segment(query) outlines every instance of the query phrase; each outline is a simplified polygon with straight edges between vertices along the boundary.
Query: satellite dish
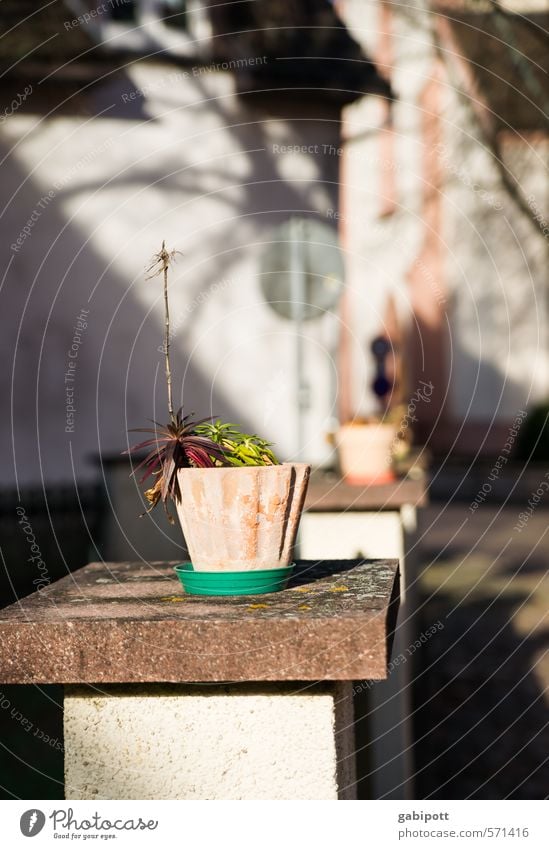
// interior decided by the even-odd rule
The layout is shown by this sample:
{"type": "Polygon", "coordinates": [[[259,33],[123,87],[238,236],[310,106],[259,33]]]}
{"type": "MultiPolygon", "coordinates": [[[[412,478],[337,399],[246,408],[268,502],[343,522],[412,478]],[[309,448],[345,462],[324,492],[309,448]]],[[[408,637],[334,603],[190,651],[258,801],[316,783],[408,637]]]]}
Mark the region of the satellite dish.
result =
{"type": "Polygon", "coordinates": [[[274,232],[261,262],[261,288],[266,301],[277,314],[287,319],[300,322],[314,319],[335,308],[342,294],[344,282],[344,265],[336,231],[324,223],[312,218],[294,217],[280,225],[274,232]]]}

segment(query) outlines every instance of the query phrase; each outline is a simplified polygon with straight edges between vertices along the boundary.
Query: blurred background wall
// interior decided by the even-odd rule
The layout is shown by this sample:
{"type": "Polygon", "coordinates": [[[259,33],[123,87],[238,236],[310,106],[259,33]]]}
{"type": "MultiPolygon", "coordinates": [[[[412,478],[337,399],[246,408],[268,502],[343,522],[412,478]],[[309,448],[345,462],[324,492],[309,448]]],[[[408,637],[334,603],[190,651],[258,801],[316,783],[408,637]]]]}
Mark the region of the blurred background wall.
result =
{"type": "MultiPolygon", "coordinates": [[[[404,7],[388,2],[364,3],[359,0],[343,0],[337,5],[351,32],[390,81],[397,98],[393,101],[363,97],[343,110],[343,134],[346,155],[342,183],[341,217],[347,260],[349,314],[354,327],[371,327],[373,290],[379,323],[391,327],[391,311],[381,314],[388,292],[408,336],[407,382],[410,395],[422,379],[434,383],[431,403],[418,409],[417,439],[441,456],[498,454],[517,412],[547,398],[549,356],[547,282],[549,204],[547,110],[547,7],[530,0],[485,6],[472,2],[425,4],[404,7]]],[[[346,402],[353,410],[361,383],[366,383],[360,333],[349,344],[349,374],[362,377],[348,388],[346,402]]]]}

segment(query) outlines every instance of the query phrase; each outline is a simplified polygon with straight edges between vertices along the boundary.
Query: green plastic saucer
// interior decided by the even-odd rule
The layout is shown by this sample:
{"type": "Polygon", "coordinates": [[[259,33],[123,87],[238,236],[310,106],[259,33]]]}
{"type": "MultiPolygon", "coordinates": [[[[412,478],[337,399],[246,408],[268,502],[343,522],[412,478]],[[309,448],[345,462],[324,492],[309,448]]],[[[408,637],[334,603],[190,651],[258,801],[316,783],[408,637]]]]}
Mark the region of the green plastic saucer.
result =
{"type": "Polygon", "coordinates": [[[211,596],[232,596],[251,595],[276,592],[285,589],[295,563],[288,567],[264,570],[219,572],[195,571],[191,562],[184,562],[174,568],[186,593],[194,595],[211,596]]]}

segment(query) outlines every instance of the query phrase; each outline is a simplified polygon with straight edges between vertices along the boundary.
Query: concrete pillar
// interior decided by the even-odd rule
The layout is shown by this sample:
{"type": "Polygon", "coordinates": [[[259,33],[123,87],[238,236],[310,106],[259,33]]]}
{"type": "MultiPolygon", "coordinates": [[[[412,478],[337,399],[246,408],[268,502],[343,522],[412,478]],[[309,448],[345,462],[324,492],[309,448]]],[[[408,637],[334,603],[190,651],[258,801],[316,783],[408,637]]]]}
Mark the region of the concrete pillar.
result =
{"type": "Polygon", "coordinates": [[[314,684],[297,682],[278,684],[188,685],[142,685],[66,686],[64,708],[66,799],[191,799],[214,800],[298,799],[331,800],[355,798],[352,686],[349,682],[314,684]]]}
{"type": "Polygon", "coordinates": [[[395,658],[405,657],[406,662],[397,664],[386,680],[357,684],[355,699],[357,748],[358,798],[414,799],[412,776],[413,772],[411,714],[411,689],[413,677],[413,663],[408,658],[407,649],[416,637],[413,620],[416,608],[413,558],[409,554],[416,531],[416,511],[413,505],[404,503],[399,510],[384,511],[308,512],[302,517],[299,542],[301,557],[315,559],[325,555],[333,558],[382,557],[398,558],[400,563],[400,605],[392,652],[395,658]]]}

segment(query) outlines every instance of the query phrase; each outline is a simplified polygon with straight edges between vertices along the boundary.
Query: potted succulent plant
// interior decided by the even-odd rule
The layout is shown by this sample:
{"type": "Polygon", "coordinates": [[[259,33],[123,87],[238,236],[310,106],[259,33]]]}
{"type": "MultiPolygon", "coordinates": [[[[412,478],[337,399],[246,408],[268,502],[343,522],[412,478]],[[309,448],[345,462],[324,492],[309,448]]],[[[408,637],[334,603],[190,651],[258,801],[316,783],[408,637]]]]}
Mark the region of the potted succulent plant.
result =
{"type": "Polygon", "coordinates": [[[395,450],[402,450],[398,433],[398,424],[374,419],[363,419],[357,418],[340,426],[335,436],[341,475],[348,483],[356,485],[380,484],[395,480],[393,464],[395,450]]]}
{"type": "Polygon", "coordinates": [[[147,439],[129,449],[128,453],[147,451],[132,474],[142,471],[141,482],[152,478],[152,486],[144,492],[151,509],[162,502],[170,519],[169,504],[172,500],[181,524],[191,562],[175,568],[186,590],[202,594],[243,594],[281,589],[291,573],[292,555],[309,479],[310,467],[304,463],[279,463],[269,442],[255,435],[244,433],[235,425],[208,418],[198,419],[174,410],[170,356],[170,327],[168,289],[168,272],[176,253],[167,251],[164,243],[148,269],[149,277],[164,276],[165,331],[164,346],[169,421],[165,426],[155,422],[153,428],[135,429],[150,435],[147,439]]]}
{"type": "Polygon", "coordinates": [[[392,345],[386,337],[378,336],[372,341],[371,350],[375,360],[375,376],[371,387],[382,411],[381,415],[364,418],[356,417],[340,426],[335,435],[340,470],[343,477],[349,483],[358,485],[381,484],[395,479],[394,467],[395,462],[404,458],[408,452],[410,443],[409,424],[410,417],[406,412],[402,404],[391,405],[394,393],[395,375],[390,379],[387,373],[387,358],[392,351],[392,345]]]}

